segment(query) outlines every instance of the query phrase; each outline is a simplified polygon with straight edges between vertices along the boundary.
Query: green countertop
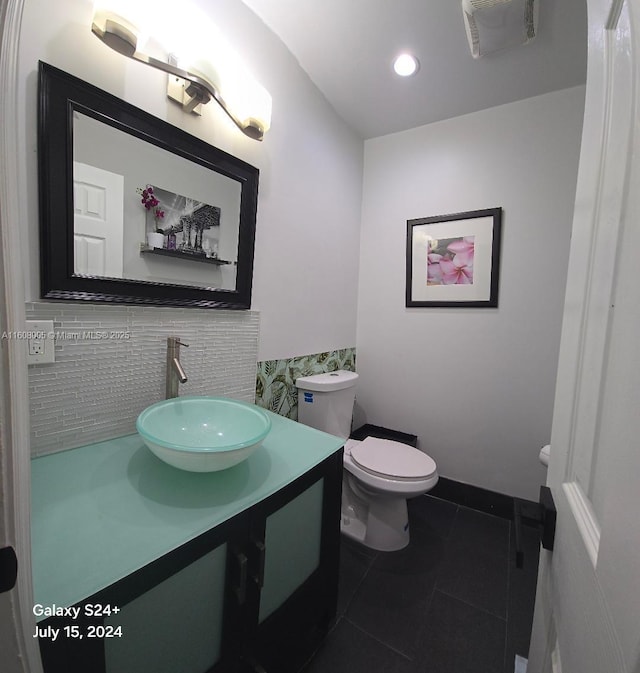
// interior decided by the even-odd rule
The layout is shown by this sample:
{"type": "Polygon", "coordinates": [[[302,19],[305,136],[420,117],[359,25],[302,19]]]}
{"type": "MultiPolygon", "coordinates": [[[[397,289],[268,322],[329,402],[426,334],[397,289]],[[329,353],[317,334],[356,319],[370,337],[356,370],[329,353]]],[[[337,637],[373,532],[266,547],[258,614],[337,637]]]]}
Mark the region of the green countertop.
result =
{"type": "Polygon", "coordinates": [[[163,463],[150,452],[137,434],[37,458],[32,461],[32,555],[35,604],[65,607],[84,599],[264,499],[306,472],[343,446],[344,440],[268,412],[272,422],[272,429],[261,447],[243,463],[223,471],[211,473],[192,473],[179,470],[163,463]]]}

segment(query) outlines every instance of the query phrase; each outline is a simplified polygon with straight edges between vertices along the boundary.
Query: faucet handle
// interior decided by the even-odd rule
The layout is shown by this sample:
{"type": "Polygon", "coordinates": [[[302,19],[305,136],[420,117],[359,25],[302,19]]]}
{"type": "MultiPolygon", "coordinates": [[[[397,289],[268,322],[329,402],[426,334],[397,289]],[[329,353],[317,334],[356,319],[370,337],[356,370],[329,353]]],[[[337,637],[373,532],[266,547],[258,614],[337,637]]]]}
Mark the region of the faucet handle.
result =
{"type": "Polygon", "coordinates": [[[189,345],[180,341],[178,337],[167,337],[167,345],[169,348],[174,347],[179,345],[187,347],[189,347],[189,345]]]}

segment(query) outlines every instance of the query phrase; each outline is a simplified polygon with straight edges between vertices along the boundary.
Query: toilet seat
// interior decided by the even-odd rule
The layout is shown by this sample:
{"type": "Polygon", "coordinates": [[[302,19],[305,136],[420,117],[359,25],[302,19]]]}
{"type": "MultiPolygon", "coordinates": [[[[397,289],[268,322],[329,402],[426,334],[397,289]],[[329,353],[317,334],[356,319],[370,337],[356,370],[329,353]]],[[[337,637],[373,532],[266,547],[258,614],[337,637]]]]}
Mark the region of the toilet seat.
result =
{"type": "Polygon", "coordinates": [[[432,458],[421,451],[408,445],[399,442],[372,437],[368,437],[359,443],[353,442],[347,448],[353,462],[361,469],[368,473],[376,476],[399,481],[412,481],[428,479],[436,473],[436,465],[432,458]]]}

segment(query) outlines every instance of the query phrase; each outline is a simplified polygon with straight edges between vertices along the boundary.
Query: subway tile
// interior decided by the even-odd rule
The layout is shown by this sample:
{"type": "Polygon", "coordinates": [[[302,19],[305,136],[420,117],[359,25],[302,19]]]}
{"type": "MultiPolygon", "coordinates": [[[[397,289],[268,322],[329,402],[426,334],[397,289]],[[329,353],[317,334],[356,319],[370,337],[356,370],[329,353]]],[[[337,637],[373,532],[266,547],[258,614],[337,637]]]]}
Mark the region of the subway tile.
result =
{"type": "Polygon", "coordinates": [[[183,390],[191,394],[210,394],[227,395],[250,402],[254,402],[259,316],[257,312],[216,311],[163,307],[139,307],[50,304],[43,302],[31,302],[26,305],[27,319],[53,319],[56,332],[69,334],[105,330],[121,331],[130,334],[130,339],[59,339],[55,345],[56,363],[29,367],[30,406],[32,421],[32,455],[40,455],[106,439],[135,431],[135,420],[142,409],[164,397],[166,337],[178,335],[191,345],[192,350],[183,349],[182,356],[190,380],[183,390]]]}

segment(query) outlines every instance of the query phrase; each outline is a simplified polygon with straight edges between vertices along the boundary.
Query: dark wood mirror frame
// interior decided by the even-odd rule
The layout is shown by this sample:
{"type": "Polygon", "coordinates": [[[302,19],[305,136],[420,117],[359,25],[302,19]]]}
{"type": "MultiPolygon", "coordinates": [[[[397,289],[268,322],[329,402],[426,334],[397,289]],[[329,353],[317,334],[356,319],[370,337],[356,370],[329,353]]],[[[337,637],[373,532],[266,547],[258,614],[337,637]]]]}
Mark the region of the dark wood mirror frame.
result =
{"type": "Polygon", "coordinates": [[[39,169],[40,249],[41,296],[45,299],[227,309],[250,309],[259,172],[257,168],[91,85],[47,64],[39,62],[38,161],[39,169]],[[208,169],[238,181],[241,187],[236,284],[235,290],[231,290],[147,281],[74,275],[73,137],[73,112],[79,112],[208,169]]]}

